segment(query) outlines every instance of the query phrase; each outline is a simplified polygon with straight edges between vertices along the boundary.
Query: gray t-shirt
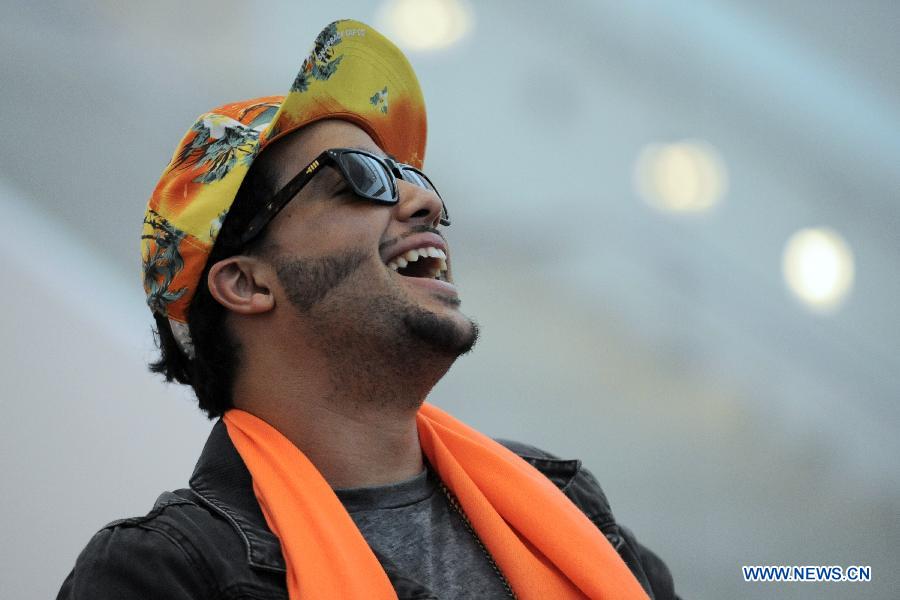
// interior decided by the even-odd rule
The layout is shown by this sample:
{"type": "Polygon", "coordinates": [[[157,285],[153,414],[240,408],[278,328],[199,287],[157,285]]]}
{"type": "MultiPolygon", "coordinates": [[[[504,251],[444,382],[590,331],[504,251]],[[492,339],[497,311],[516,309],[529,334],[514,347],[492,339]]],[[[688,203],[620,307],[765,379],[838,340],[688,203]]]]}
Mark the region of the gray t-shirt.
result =
{"type": "Polygon", "coordinates": [[[443,600],[470,599],[501,599],[509,597],[499,576],[493,569],[486,555],[458,513],[450,504],[434,471],[430,467],[419,475],[406,481],[379,487],[335,489],[336,493],[368,543],[376,552],[392,561],[402,575],[423,585],[443,600]]]}

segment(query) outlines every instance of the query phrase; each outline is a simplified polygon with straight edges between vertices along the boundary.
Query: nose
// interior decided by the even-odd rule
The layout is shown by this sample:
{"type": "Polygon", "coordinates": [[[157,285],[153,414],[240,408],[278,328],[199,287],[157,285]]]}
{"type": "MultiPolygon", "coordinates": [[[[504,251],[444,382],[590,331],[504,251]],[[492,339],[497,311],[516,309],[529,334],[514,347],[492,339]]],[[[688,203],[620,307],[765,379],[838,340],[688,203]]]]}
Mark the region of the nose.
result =
{"type": "Polygon", "coordinates": [[[418,186],[399,179],[397,180],[399,200],[395,208],[395,215],[398,221],[420,224],[427,224],[436,228],[440,222],[443,206],[442,201],[436,192],[418,186]]]}

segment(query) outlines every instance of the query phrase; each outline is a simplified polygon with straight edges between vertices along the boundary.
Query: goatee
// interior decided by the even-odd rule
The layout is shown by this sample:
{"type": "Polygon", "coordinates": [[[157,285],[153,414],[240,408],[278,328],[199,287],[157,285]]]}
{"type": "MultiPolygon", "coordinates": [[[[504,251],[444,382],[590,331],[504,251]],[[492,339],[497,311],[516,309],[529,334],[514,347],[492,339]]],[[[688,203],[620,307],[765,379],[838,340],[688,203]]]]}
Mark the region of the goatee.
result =
{"type": "Polygon", "coordinates": [[[477,324],[469,319],[467,331],[452,320],[415,306],[409,306],[403,317],[403,322],[410,334],[415,338],[427,344],[430,348],[438,353],[459,356],[470,352],[477,342],[479,331],[477,324]]]}

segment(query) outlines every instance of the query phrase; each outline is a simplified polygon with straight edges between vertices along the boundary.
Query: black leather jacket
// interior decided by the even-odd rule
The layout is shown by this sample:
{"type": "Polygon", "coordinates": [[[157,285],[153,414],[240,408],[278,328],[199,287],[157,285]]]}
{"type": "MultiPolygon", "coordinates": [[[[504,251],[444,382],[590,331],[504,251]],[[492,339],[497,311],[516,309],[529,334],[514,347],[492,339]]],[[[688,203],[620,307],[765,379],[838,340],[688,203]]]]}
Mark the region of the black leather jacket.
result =
{"type": "MultiPolygon", "coordinates": [[[[59,592],[58,600],[139,599],[287,600],[285,565],[278,540],[268,528],[253,491],[251,477],[221,421],[215,425],[190,480],[190,488],[162,494],[148,515],[115,521],[99,531],[84,549],[59,592]]],[[[562,460],[525,444],[502,442],[548,477],[596,524],[611,542],[653,600],[676,599],[669,570],[657,556],[639,544],[628,530],[616,523],[600,485],[578,460],[562,460]]],[[[399,574],[387,558],[378,556],[401,600],[436,600],[441,591],[433,592],[399,574]]]]}

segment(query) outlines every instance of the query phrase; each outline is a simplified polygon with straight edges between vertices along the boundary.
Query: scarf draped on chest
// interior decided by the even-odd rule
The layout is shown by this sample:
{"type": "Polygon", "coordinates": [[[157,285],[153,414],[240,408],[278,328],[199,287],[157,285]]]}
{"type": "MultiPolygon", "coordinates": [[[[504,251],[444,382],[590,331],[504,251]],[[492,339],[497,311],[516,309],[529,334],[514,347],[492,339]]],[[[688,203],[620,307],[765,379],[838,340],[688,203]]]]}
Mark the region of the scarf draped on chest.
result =
{"type": "MultiPolygon", "coordinates": [[[[416,416],[421,448],[445,485],[453,492],[478,536],[510,584],[517,597],[524,600],[617,599],[647,599],[647,595],[604,535],[550,480],[510,450],[426,402],[416,416]]],[[[398,600],[385,571],[326,480],[302,452],[272,426],[245,411],[231,409],[223,416],[230,437],[252,476],[254,492],[270,529],[279,538],[287,569],[287,584],[290,600],[329,598],[379,600],[398,600]]]]}

